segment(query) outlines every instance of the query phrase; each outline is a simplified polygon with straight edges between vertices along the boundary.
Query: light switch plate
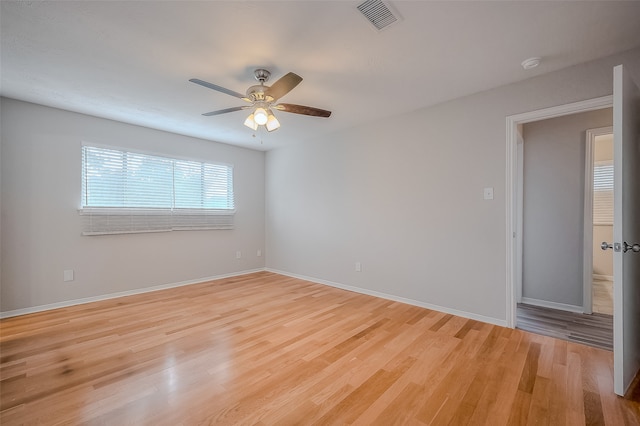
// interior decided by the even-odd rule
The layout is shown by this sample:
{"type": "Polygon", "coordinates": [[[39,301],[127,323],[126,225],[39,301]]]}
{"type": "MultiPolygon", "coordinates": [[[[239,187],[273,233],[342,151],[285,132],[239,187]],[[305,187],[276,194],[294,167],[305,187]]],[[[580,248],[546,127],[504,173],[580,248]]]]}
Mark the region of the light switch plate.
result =
{"type": "Polygon", "coordinates": [[[492,200],[493,198],[493,187],[485,187],[484,190],[484,200],[492,200]]]}
{"type": "Polygon", "coordinates": [[[72,270],[64,270],[63,275],[63,281],[66,282],[73,281],[74,279],[74,271],[72,270]]]}

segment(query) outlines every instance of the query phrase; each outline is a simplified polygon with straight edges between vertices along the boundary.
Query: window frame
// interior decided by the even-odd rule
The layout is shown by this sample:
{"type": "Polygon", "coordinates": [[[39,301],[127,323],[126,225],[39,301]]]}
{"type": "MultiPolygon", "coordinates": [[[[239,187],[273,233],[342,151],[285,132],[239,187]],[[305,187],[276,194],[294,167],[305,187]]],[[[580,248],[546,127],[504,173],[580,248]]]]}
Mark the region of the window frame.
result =
{"type": "MultiPolygon", "coordinates": [[[[222,162],[204,161],[200,159],[178,156],[127,148],[121,146],[82,142],[81,147],[81,159],[80,206],[77,211],[83,218],[84,225],[82,235],[100,235],[157,232],[164,232],[180,230],[194,230],[233,229],[236,210],[235,195],[235,169],[233,164],[222,162]],[[175,162],[183,161],[199,163],[202,170],[206,165],[221,166],[226,167],[231,180],[230,187],[230,193],[232,208],[217,208],[175,207],[175,174],[172,172],[172,207],[133,207],[82,206],[85,201],[86,175],[84,156],[86,147],[161,158],[173,161],[172,170],[175,170],[175,162]],[[126,229],[113,223],[118,222],[122,223],[126,218],[130,218],[130,224],[126,229]],[[97,226],[96,223],[108,223],[112,225],[97,226]],[[131,224],[135,222],[148,224],[137,226],[131,224]],[[164,222],[161,226],[153,222],[164,222]]],[[[202,191],[199,196],[204,196],[202,191]]]]}

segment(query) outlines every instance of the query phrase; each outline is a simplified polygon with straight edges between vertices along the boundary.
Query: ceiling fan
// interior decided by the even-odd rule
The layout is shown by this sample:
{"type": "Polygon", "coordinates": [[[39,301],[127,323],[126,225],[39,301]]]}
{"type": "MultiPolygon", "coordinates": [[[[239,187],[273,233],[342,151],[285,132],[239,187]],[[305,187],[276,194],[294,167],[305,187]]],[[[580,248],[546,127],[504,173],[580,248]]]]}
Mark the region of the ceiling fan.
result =
{"type": "Polygon", "coordinates": [[[263,125],[270,132],[279,128],[280,124],[273,113],[273,110],[325,118],[331,116],[331,111],[321,109],[313,107],[284,103],[277,103],[279,99],[288,93],[302,81],[301,77],[291,71],[270,86],[265,85],[271,74],[267,69],[255,69],[254,75],[259,84],[249,87],[245,95],[199,79],[193,78],[188,81],[241,99],[251,104],[204,113],[203,116],[211,116],[248,109],[254,110],[247,118],[243,124],[257,131],[259,125],[263,125]]]}

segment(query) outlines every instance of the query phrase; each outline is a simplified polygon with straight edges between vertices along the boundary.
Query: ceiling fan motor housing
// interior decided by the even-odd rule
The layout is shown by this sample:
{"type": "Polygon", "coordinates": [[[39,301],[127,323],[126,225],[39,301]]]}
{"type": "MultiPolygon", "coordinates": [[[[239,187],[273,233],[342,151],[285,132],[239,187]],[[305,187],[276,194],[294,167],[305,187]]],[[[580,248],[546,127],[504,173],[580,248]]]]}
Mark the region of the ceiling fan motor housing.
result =
{"type": "Polygon", "coordinates": [[[269,96],[265,94],[265,90],[270,87],[261,84],[252,86],[247,89],[246,96],[253,102],[261,101],[270,102],[274,101],[273,97],[269,96]]]}
{"type": "Polygon", "coordinates": [[[248,88],[246,92],[247,97],[253,102],[257,102],[261,101],[268,102],[273,102],[274,99],[272,97],[265,95],[265,90],[270,87],[263,84],[269,79],[271,74],[268,70],[264,69],[256,69],[254,72],[255,79],[261,83],[258,85],[254,85],[248,88]]]}

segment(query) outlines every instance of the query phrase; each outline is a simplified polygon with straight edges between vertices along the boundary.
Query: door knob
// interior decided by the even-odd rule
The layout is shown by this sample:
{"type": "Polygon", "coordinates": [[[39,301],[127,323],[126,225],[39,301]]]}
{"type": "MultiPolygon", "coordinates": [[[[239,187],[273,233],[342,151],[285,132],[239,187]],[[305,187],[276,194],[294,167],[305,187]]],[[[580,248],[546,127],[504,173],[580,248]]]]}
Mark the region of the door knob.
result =
{"type": "Polygon", "coordinates": [[[623,242],[623,252],[625,253],[630,250],[634,252],[640,252],[640,244],[633,244],[631,245],[626,242],[623,242]]]}
{"type": "Polygon", "coordinates": [[[626,242],[621,243],[623,244],[617,243],[611,244],[606,242],[602,242],[600,246],[602,250],[614,249],[614,251],[618,252],[623,251],[621,252],[626,253],[627,251],[640,252],[640,244],[629,244],[626,242]]]}
{"type": "Polygon", "coordinates": [[[622,251],[622,244],[620,243],[615,243],[611,244],[606,242],[602,242],[600,247],[601,247],[602,250],[612,249],[616,252],[618,252],[622,251]]]}

